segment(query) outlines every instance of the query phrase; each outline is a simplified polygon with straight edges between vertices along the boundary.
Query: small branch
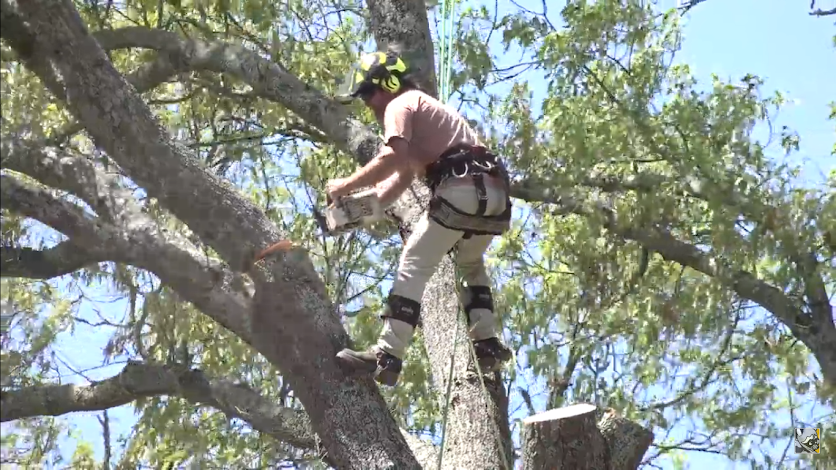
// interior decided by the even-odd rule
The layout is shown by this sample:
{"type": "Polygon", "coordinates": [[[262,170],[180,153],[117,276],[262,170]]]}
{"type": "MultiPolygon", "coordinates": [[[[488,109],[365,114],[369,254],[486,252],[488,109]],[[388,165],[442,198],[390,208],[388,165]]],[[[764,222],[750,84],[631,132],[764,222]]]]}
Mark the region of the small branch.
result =
{"type": "Polygon", "coordinates": [[[27,247],[20,247],[4,246],[0,247],[0,277],[26,278],[33,279],[49,279],[65,275],[99,262],[107,261],[101,253],[93,254],[66,240],[53,247],[43,250],[38,250],[27,247]]]}
{"type": "Polygon", "coordinates": [[[743,298],[757,303],[770,312],[790,329],[793,335],[804,343],[817,359],[827,382],[836,385],[836,338],[836,329],[831,318],[821,319],[819,313],[816,317],[803,313],[800,302],[795,301],[778,288],[758,278],[748,271],[737,269],[721,257],[703,251],[691,244],[679,240],[669,233],[655,228],[635,227],[618,219],[615,213],[600,203],[579,199],[570,194],[523,184],[511,186],[512,196],[530,201],[548,202],[557,206],[557,213],[564,214],[572,213],[586,217],[593,217],[601,219],[605,227],[620,237],[637,242],[648,250],[658,253],[664,258],[718,279],[743,298]]]}
{"type": "Polygon", "coordinates": [[[825,16],[836,15],[836,8],[835,8],[828,10],[818,9],[814,10],[809,13],[812,16],[823,17],[825,16]]]}
{"type": "Polygon", "coordinates": [[[104,410],[101,417],[97,418],[102,427],[104,451],[102,470],[110,470],[111,466],[112,452],[110,423],[108,411],[104,410]]]}

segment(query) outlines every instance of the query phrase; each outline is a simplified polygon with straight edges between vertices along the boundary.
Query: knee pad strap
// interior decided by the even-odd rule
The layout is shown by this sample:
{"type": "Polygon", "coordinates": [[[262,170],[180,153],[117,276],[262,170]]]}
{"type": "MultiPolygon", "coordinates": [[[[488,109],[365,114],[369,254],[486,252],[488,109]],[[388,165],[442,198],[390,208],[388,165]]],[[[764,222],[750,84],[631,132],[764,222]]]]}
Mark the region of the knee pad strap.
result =
{"type": "Polygon", "coordinates": [[[474,309],[485,309],[493,312],[494,307],[491,288],[487,286],[472,286],[467,288],[469,292],[469,303],[463,307],[469,323],[470,321],[470,312],[474,309]]]}
{"type": "Polygon", "coordinates": [[[381,318],[392,318],[406,323],[414,327],[419,324],[420,318],[421,304],[413,300],[400,296],[390,294],[387,300],[387,306],[385,311],[381,318]]]}

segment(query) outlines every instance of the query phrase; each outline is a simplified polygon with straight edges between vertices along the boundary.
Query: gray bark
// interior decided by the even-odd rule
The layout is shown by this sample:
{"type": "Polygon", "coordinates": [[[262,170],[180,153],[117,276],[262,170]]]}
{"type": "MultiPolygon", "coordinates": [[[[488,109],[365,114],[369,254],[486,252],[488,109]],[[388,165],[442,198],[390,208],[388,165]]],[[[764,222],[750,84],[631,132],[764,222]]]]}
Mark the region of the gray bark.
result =
{"type": "MultiPolygon", "coordinates": [[[[513,460],[508,417],[508,401],[500,373],[483,376],[477,372],[471,360],[470,345],[456,288],[457,276],[452,258],[447,255],[428,284],[422,302],[423,336],[431,366],[433,384],[440,396],[445,397],[451,364],[453,368],[451,395],[442,468],[513,469],[513,460]]],[[[419,84],[431,94],[436,95],[433,50],[425,2],[421,0],[375,0],[369,2],[370,28],[379,48],[393,47],[407,59],[419,84]]],[[[413,224],[426,206],[427,199],[417,199],[408,193],[400,200],[399,211],[403,219],[413,224]]],[[[413,188],[427,195],[427,191],[418,182],[413,188]]],[[[355,135],[360,136],[358,127],[355,135]]]]}
{"type": "MultiPolygon", "coordinates": [[[[231,419],[235,418],[245,421],[256,430],[299,449],[316,450],[318,446],[318,439],[312,428],[307,413],[303,410],[278,406],[245,384],[206,376],[202,371],[175,365],[166,365],[137,362],[131,362],[116,376],[86,385],[61,385],[29,387],[3,392],[0,404],[0,423],[37,416],[60,416],[68,413],[84,411],[99,411],[127,404],[144,397],[171,396],[183,398],[192,403],[210,407],[219,410],[231,419]]],[[[437,451],[434,446],[413,436],[402,430],[401,432],[410,445],[422,466],[430,466],[437,459],[437,451]]]]}
{"type": "Polygon", "coordinates": [[[642,463],[642,458],[652,443],[654,437],[652,432],[644,427],[621,416],[614,409],[606,409],[598,424],[598,428],[606,441],[610,456],[611,470],[635,470],[642,463]]]}
{"type": "MultiPolygon", "coordinates": [[[[28,1],[19,5],[38,50],[60,73],[66,92],[68,108],[89,132],[98,146],[106,151],[130,177],[186,224],[231,266],[246,266],[254,249],[261,249],[284,237],[259,209],[234,191],[231,187],[205,171],[191,155],[175,144],[155,120],[146,105],[113,66],[86,28],[70,2],[28,1]]],[[[334,356],[339,349],[348,345],[348,338],[333,307],[325,296],[325,289],[305,254],[276,256],[252,273],[256,284],[250,336],[255,348],[281,370],[310,415],[313,427],[322,439],[330,457],[340,468],[420,468],[371,380],[348,380],[335,362],[334,356]]]]}
{"type": "Polygon", "coordinates": [[[49,279],[71,273],[89,265],[106,260],[103,256],[93,256],[69,242],[63,242],[55,246],[44,250],[33,249],[28,247],[6,246],[0,247],[0,277],[7,277],[37,279],[49,279]]]}
{"type": "MultiPolygon", "coordinates": [[[[414,463],[400,438],[390,438],[394,425],[372,383],[346,381],[328,358],[349,342],[304,252],[279,256],[252,273],[257,287],[256,299],[240,288],[241,274],[234,271],[246,263],[254,252],[283,237],[261,212],[222,182],[207,173],[154,122],[148,110],[90,38],[69,3],[26,2],[27,16],[37,35],[28,30],[7,1],[2,1],[3,36],[56,96],[67,101],[78,120],[129,175],[195,231],[202,240],[219,252],[227,264],[207,260],[173,235],[156,232],[135,211],[109,212],[124,201],[101,201],[100,194],[120,194],[116,186],[92,186],[73,184],[73,177],[55,178],[55,173],[31,167],[21,170],[51,185],[73,192],[95,208],[102,220],[89,220],[62,206],[72,217],[63,219],[44,209],[49,195],[15,181],[4,179],[4,207],[8,207],[6,181],[20,213],[53,222],[91,262],[104,259],[132,263],[155,273],[196,306],[249,343],[284,371],[306,407],[313,405],[312,425],[323,437],[325,446],[345,468],[375,468],[414,463]],[[284,343],[291,353],[283,362],[278,344],[284,343]],[[342,431],[348,441],[339,441],[329,432],[342,431]],[[39,204],[23,202],[22,196],[35,197],[39,204]],[[254,301],[258,307],[252,317],[246,315],[254,301]],[[366,427],[356,417],[371,417],[366,427]]],[[[207,70],[228,73],[252,85],[257,95],[278,102],[324,132],[336,145],[352,153],[361,164],[371,159],[379,145],[378,137],[347,115],[344,109],[298,79],[279,64],[268,62],[239,46],[184,39],[175,34],[139,28],[95,33],[103,48],[146,47],[160,51],[159,58],[127,80],[141,91],[165,80],[179,70],[207,70]]],[[[806,307],[749,273],[732,270],[721,261],[659,230],[633,227],[595,203],[561,195],[546,186],[523,182],[514,185],[515,197],[553,203],[559,211],[603,218],[610,230],[670,259],[725,281],[736,293],[765,307],[789,327],[817,358],[827,381],[836,385],[836,329],[830,304],[814,263],[806,263],[806,307]]],[[[465,367],[469,363],[463,326],[459,331],[444,468],[502,468],[503,451],[510,456],[507,417],[507,397],[498,376],[486,378],[491,400],[485,398],[478,375],[465,367]],[[472,435],[489,436],[475,441],[472,435]]],[[[432,49],[423,1],[370,1],[372,29],[379,44],[414,44],[406,54],[426,74],[422,84],[434,93],[432,49]]],[[[452,286],[455,278],[450,260],[446,259],[426,290],[423,326],[436,389],[445,391],[450,359],[459,306],[452,286]]],[[[426,197],[426,189],[417,184],[419,199],[408,193],[398,204],[398,214],[408,223],[415,220],[426,197]]],[[[69,270],[67,258],[51,256],[62,249],[41,256],[53,262],[49,268],[69,270]]],[[[4,138],[4,168],[7,151],[4,138]]]]}
{"type": "Polygon", "coordinates": [[[612,410],[606,410],[600,421],[596,425],[595,418],[596,406],[589,404],[578,404],[558,409],[554,409],[535,415],[523,420],[522,442],[522,453],[523,469],[532,470],[635,470],[641,462],[642,457],[652,442],[653,434],[648,430],[635,423],[625,419],[612,410]]]}

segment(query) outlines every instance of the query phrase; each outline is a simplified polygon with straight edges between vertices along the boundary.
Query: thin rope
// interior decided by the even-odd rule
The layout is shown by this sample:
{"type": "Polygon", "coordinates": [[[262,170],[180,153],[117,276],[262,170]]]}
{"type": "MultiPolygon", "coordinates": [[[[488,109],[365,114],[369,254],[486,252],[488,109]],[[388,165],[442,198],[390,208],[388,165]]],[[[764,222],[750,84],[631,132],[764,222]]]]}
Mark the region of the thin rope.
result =
{"type": "MultiPolygon", "coordinates": [[[[449,84],[449,72],[452,59],[452,28],[453,6],[453,0],[443,0],[441,6],[441,21],[439,39],[439,60],[438,75],[439,79],[438,88],[439,101],[446,103],[449,84]]],[[[457,340],[460,328],[461,320],[457,314],[456,321],[456,328],[452,340],[451,354],[445,394],[445,401],[442,420],[441,438],[437,469],[442,470],[443,459],[446,439],[446,431],[452,392],[452,384],[456,350],[458,344],[457,340]]],[[[456,287],[458,295],[458,283],[456,287]]]]}
{"type": "MultiPolygon", "coordinates": [[[[453,47],[453,15],[457,0],[443,0],[441,6],[441,30],[439,36],[439,56],[438,79],[439,100],[446,103],[451,91],[453,47]]],[[[450,363],[445,394],[445,402],[443,412],[440,448],[438,460],[438,470],[442,470],[443,459],[446,439],[446,431],[452,395],[453,371],[454,371],[456,350],[458,345],[458,337],[462,322],[467,322],[457,308],[456,327],[452,340],[450,363]]],[[[481,370],[479,370],[478,361],[472,341],[467,341],[469,348],[469,353],[475,367],[485,399],[490,400],[490,395],[481,370]]],[[[509,470],[511,469],[500,432],[499,425],[494,421],[495,434],[502,458],[504,469],[509,470]]],[[[461,298],[461,279],[455,286],[459,298],[461,298]]]]}

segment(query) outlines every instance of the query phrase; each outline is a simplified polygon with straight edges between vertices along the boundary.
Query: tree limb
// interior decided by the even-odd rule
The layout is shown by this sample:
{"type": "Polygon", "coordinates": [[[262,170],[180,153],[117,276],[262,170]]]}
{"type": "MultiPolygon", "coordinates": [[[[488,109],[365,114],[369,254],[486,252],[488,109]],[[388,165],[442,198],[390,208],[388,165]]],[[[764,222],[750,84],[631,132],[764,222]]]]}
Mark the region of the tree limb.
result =
{"type": "Polygon", "coordinates": [[[25,247],[4,246],[0,247],[0,277],[8,277],[38,279],[49,279],[71,273],[90,265],[108,260],[104,256],[91,254],[69,241],[64,241],[53,247],[42,250],[25,247]]]}
{"type": "Polygon", "coordinates": [[[64,85],[43,55],[33,33],[26,27],[22,17],[9,2],[9,0],[0,0],[0,23],[4,24],[0,31],[0,35],[16,52],[26,67],[40,77],[48,90],[61,100],[65,97],[64,85]]]}
{"type": "MultiPolygon", "coordinates": [[[[44,189],[7,174],[2,174],[0,178],[0,191],[3,207],[12,211],[40,221],[73,239],[92,241],[104,239],[102,232],[108,228],[101,225],[95,216],[86,212],[80,207],[67,201],[57,198],[44,189]]],[[[85,248],[95,251],[99,249],[95,244],[85,244],[85,248]]]]}
{"type": "Polygon", "coordinates": [[[77,256],[84,256],[90,259],[128,263],[152,272],[224,327],[228,328],[248,343],[252,341],[247,314],[251,295],[244,286],[240,274],[234,273],[217,261],[207,257],[176,234],[166,232],[148,215],[143,212],[127,190],[119,187],[116,178],[96,169],[90,160],[56,152],[36,152],[27,153],[29,159],[9,158],[10,164],[52,183],[62,189],[76,189],[84,200],[98,196],[100,188],[110,188],[110,192],[102,194],[101,200],[114,203],[107,211],[113,216],[108,222],[85,212],[80,207],[51,195],[47,191],[8,175],[2,175],[2,203],[4,208],[35,219],[67,235],[77,251],[77,256]],[[77,186],[80,181],[89,185],[77,186]]]}
{"type": "Polygon", "coordinates": [[[809,13],[812,16],[823,17],[825,16],[836,15],[836,8],[835,8],[828,10],[824,10],[820,8],[814,10],[809,13]]]}
{"type": "MultiPolygon", "coordinates": [[[[183,222],[232,266],[249,270],[252,254],[285,238],[261,210],[216,176],[206,171],[194,156],[175,143],[155,119],[148,107],[119,74],[98,43],[89,34],[71,1],[32,0],[19,4],[22,14],[47,57],[61,73],[68,91],[67,107],[86,128],[96,144],[115,160],[127,175],[183,222]]],[[[350,342],[307,253],[301,250],[278,254],[251,270],[257,285],[249,318],[252,323],[250,334],[258,351],[279,368],[311,416],[313,426],[338,466],[361,469],[386,468],[419,468],[418,464],[402,436],[382,397],[371,379],[348,380],[334,358],[338,350],[350,342]]]]}
{"type": "Polygon", "coordinates": [[[703,251],[695,246],[677,239],[672,235],[659,229],[635,227],[618,219],[615,213],[601,204],[583,200],[552,190],[538,190],[532,187],[518,186],[511,189],[514,196],[530,201],[546,202],[557,205],[559,213],[572,213],[584,216],[594,216],[602,220],[605,227],[623,238],[637,242],[649,250],[659,253],[664,258],[718,279],[743,298],[757,303],[769,311],[790,329],[793,335],[809,348],[820,364],[825,380],[836,385],[836,326],[832,317],[822,318],[821,314],[811,315],[803,312],[801,302],[795,301],[779,289],[746,271],[735,268],[719,257],[703,251]]]}
{"type": "MultiPolygon", "coordinates": [[[[57,416],[77,412],[101,411],[131,403],[140,398],[162,396],[180,397],[194,403],[212,407],[222,412],[230,419],[241,419],[258,431],[300,449],[317,450],[317,439],[305,410],[278,406],[248,386],[223,379],[208,377],[202,371],[175,365],[165,365],[130,361],[122,371],[115,376],[83,386],[75,385],[58,385],[30,387],[2,392],[0,411],[0,422],[5,422],[39,416],[57,416]]],[[[402,431],[423,464],[434,462],[437,451],[433,445],[402,431]]]]}

